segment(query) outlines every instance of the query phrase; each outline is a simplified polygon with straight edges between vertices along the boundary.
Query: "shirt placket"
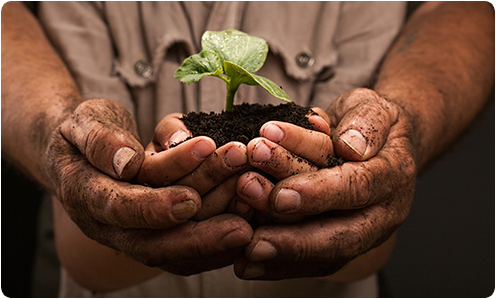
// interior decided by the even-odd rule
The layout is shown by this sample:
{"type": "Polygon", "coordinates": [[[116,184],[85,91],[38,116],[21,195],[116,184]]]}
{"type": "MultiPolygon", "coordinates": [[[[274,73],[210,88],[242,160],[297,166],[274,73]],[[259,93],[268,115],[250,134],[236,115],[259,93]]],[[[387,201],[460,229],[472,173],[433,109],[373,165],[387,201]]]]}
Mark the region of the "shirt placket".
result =
{"type": "MultiPolygon", "coordinates": [[[[245,6],[245,2],[235,1],[220,1],[215,3],[212,9],[204,31],[208,30],[213,31],[218,31],[230,29],[239,29],[241,25],[243,8],[245,6]]],[[[219,112],[225,108],[224,100],[226,96],[226,87],[224,82],[217,78],[204,78],[199,83],[199,95],[198,101],[200,110],[205,111],[212,111],[219,112]]]]}

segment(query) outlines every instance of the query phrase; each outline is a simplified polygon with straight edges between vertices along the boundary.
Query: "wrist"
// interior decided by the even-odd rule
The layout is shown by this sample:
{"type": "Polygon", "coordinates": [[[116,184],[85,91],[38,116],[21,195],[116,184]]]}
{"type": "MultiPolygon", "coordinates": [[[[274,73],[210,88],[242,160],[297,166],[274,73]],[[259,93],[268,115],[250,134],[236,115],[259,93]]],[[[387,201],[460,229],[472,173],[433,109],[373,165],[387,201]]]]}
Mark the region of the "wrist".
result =
{"type": "Polygon", "coordinates": [[[446,118],[439,106],[428,103],[442,103],[447,101],[436,89],[425,86],[421,89],[413,89],[410,85],[404,84],[396,86],[391,86],[391,84],[377,84],[374,88],[379,95],[387,100],[397,106],[400,112],[398,119],[398,123],[404,127],[408,141],[412,147],[411,150],[416,167],[420,171],[425,168],[429,161],[445,148],[447,141],[453,139],[449,136],[451,123],[446,118]]]}

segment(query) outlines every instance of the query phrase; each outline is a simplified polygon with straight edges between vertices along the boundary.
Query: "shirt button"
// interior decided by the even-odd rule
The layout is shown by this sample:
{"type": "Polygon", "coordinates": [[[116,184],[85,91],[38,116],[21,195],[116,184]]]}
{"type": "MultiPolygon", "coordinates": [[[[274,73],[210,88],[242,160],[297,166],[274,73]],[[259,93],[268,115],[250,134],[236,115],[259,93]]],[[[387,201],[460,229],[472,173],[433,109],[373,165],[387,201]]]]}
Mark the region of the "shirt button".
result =
{"type": "Polygon", "coordinates": [[[134,66],[134,69],[136,74],[142,77],[147,78],[153,75],[153,66],[148,62],[143,60],[139,60],[134,66]]]}
{"type": "Polygon", "coordinates": [[[306,68],[312,66],[314,62],[313,54],[310,52],[302,52],[298,54],[295,59],[298,66],[302,68],[306,68]]]}

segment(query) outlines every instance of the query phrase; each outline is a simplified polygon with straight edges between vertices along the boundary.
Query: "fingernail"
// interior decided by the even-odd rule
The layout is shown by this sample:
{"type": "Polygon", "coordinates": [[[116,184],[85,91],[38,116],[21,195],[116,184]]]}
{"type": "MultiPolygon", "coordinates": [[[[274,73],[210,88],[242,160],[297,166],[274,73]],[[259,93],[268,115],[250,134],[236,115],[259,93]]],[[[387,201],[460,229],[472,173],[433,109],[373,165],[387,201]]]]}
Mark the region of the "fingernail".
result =
{"type": "Polygon", "coordinates": [[[113,166],[115,171],[120,178],[124,169],[131,159],[135,156],[136,152],[136,151],[128,147],[123,147],[119,149],[118,149],[113,158],[113,166]]]}
{"type": "Polygon", "coordinates": [[[167,145],[169,147],[176,145],[184,141],[189,137],[192,135],[188,132],[183,130],[180,130],[176,132],[171,136],[167,145]]]}
{"type": "Polygon", "coordinates": [[[255,147],[252,158],[254,162],[262,162],[266,161],[270,159],[272,155],[270,148],[266,145],[264,141],[259,141],[255,146],[255,147]]]}
{"type": "Polygon", "coordinates": [[[354,151],[359,155],[362,157],[364,156],[366,148],[367,145],[366,140],[361,133],[356,130],[352,129],[350,129],[339,137],[348,147],[354,151]]]}
{"type": "Polygon", "coordinates": [[[197,207],[195,203],[191,200],[187,200],[176,204],[172,206],[172,213],[175,218],[179,220],[189,219],[195,215],[197,211],[197,207]]]}
{"type": "Polygon", "coordinates": [[[279,126],[270,123],[264,128],[263,133],[263,137],[264,137],[274,142],[279,143],[284,137],[284,133],[279,126]]]}
{"type": "Polygon", "coordinates": [[[263,261],[275,258],[277,254],[277,250],[273,245],[266,241],[262,240],[255,245],[255,246],[250,255],[249,260],[253,262],[256,262],[263,261]]]}
{"type": "Polygon", "coordinates": [[[234,145],[228,149],[224,156],[224,160],[227,166],[232,167],[232,168],[244,165],[248,163],[248,159],[246,153],[245,147],[240,145],[234,145]]]}
{"type": "Polygon", "coordinates": [[[234,248],[246,245],[251,242],[251,238],[240,230],[236,229],[223,237],[222,242],[223,246],[227,248],[234,248]]]}
{"type": "Polygon", "coordinates": [[[244,279],[251,279],[259,277],[265,274],[265,269],[263,264],[259,262],[252,262],[248,263],[241,278],[244,279]]]}
{"type": "Polygon", "coordinates": [[[301,198],[300,194],[296,191],[289,189],[281,189],[277,195],[276,197],[275,204],[275,208],[277,212],[289,212],[297,209],[301,204],[301,198]]]}
{"type": "Polygon", "coordinates": [[[213,145],[209,142],[205,140],[200,140],[202,141],[197,142],[192,151],[192,153],[196,158],[200,159],[204,159],[210,155],[211,154],[212,154],[215,149],[213,145]]]}
{"type": "Polygon", "coordinates": [[[261,197],[263,193],[263,188],[258,179],[257,178],[253,178],[246,184],[242,190],[242,194],[249,198],[253,199],[257,199],[261,197]]]}
{"type": "Polygon", "coordinates": [[[314,129],[322,132],[328,134],[330,134],[330,127],[327,123],[321,116],[317,115],[312,115],[308,117],[309,122],[313,125],[314,129]]]}

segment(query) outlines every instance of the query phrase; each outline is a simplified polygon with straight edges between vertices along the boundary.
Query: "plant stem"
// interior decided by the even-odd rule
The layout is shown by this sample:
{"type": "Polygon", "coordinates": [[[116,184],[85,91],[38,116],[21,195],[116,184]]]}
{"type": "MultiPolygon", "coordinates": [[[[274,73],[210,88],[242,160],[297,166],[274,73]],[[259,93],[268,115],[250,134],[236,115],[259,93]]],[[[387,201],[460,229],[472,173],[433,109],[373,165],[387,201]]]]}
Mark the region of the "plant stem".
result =
{"type": "Polygon", "coordinates": [[[235,86],[230,86],[230,84],[227,85],[226,105],[226,111],[231,112],[233,109],[234,97],[239,85],[235,86]]]}
{"type": "Polygon", "coordinates": [[[217,77],[221,79],[227,84],[231,83],[230,82],[230,80],[222,75],[218,74],[220,75],[214,75],[217,77]]]}

